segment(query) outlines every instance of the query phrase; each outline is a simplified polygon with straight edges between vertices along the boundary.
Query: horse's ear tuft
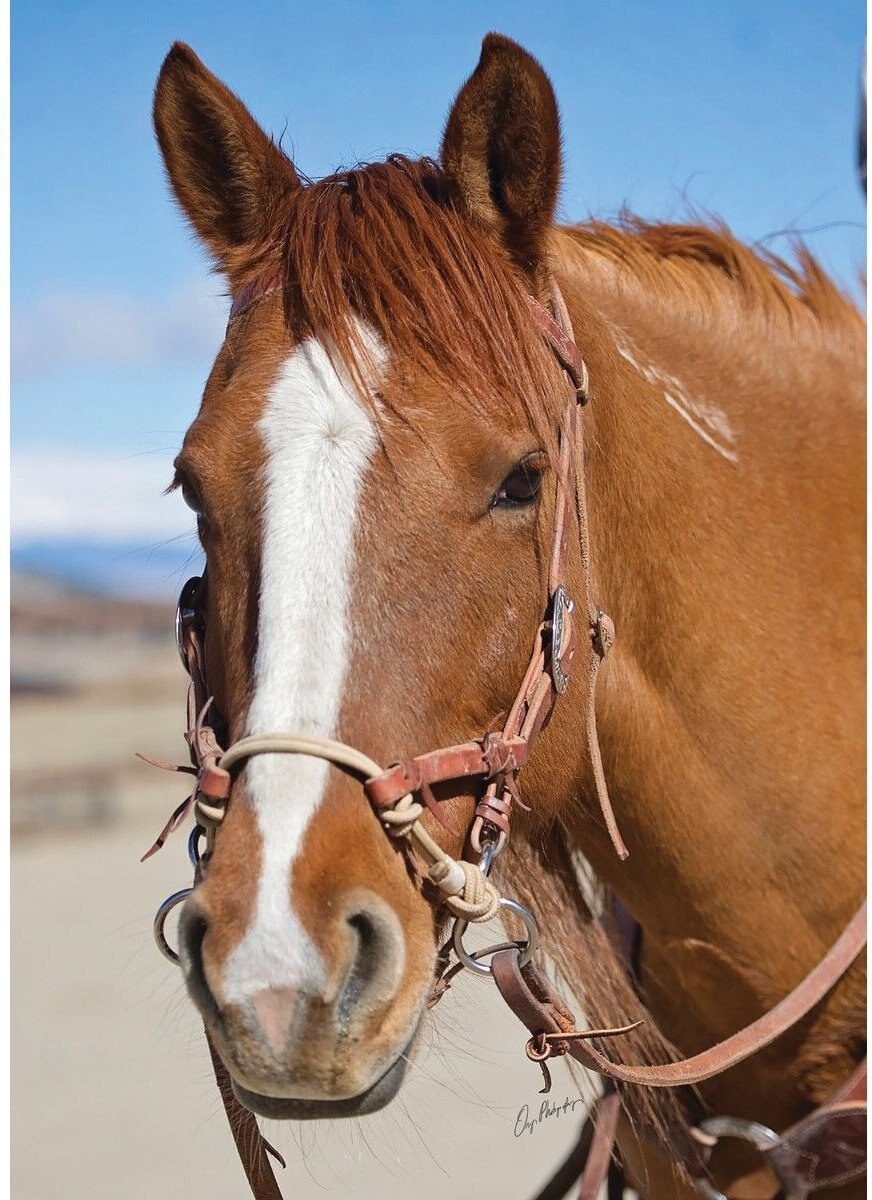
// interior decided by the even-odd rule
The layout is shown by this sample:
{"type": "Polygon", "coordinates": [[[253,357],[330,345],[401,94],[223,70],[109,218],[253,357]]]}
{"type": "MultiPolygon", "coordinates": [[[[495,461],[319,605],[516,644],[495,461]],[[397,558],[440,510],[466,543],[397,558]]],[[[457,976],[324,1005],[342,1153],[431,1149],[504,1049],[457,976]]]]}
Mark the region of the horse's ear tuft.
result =
{"type": "Polygon", "coordinates": [[[164,62],[156,86],[153,114],[156,134],[172,188],[188,219],[223,269],[231,275],[244,258],[246,247],[254,248],[266,237],[277,203],[300,183],[293,165],[255,121],[243,103],[208,70],[189,47],[179,41],[173,45],[164,62]]]}
{"type": "Polygon", "coordinates": [[[454,185],[462,208],[471,219],[498,237],[523,269],[535,270],[544,255],[546,231],[553,220],[560,180],[561,166],[559,115],[552,85],[539,63],[519,45],[504,36],[491,33],[484,38],[479,65],[458,94],[448,119],[442,143],[442,164],[454,185]]]}

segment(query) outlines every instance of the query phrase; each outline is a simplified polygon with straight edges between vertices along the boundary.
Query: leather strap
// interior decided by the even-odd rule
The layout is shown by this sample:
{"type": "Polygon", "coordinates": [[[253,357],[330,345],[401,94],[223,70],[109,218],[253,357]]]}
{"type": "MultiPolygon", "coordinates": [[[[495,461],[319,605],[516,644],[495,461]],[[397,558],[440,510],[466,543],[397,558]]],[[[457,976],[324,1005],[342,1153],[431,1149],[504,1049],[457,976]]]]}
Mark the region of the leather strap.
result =
{"type": "Polygon", "coordinates": [[[377,810],[390,807],[407,793],[419,791],[424,785],[471,776],[483,775],[489,777],[519,770],[526,762],[529,755],[529,742],[521,737],[505,738],[493,733],[482,740],[444,748],[393,764],[381,775],[367,781],[365,787],[368,797],[377,810]]]}
{"type": "MultiPolygon", "coordinates": [[[[529,295],[525,298],[533,318],[563,368],[569,376],[577,395],[577,399],[580,404],[588,403],[588,371],[583,358],[574,340],[569,324],[565,305],[556,306],[557,321],[538,300],[529,295]]],[[[557,286],[552,283],[552,301],[553,289],[557,286]]]]}
{"type": "Polygon", "coordinates": [[[224,1064],[218,1055],[207,1029],[205,1035],[217,1084],[239,1157],[254,1200],[283,1200],[282,1194],[274,1174],[269,1158],[271,1154],[283,1168],[287,1165],[281,1154],[264,1139],[259,1129],[255,1115],[238,1101],[233,1091],[230,1077],[224,1064]]]}
{"type": "Polygon", "coordinates": [[[506,950],[494,955],[491,961],[493,977],[505,1001],[535,1038],[546,1038],[552,1055],[570,1054],[586,1067],[618,1081],[653,1087],[673,1087],[695,1084],[728,1070],[763,1048],[793,1026],[821,1000],[845,972],[864,947],[866,940],[866,906],[865,901],[828,953],[784,999],[758,1019],[723,1041],[696,1055],[664,1065],[637,1066],[613,1062],[580,1036],[585,1032],[570,1028],[564,1019],[558,1020],[556,1014],[569,1012],[533,965],[520,968],[518,951],[506,950]],[[578,1035],[572,1038],[546,1037],[568,1033],[578,1035]]]}
{"type": "Polygon", "coordinates": [[[616,1137],[621,1106],[619,1096],[615,1088],[607,1088],[596,1106],[594,1119],[595,1127],[591,1149],[581,1179],[577,1200],[598,1200],[601,1189],[607,1178],[614,1158],[616,1137]]]}

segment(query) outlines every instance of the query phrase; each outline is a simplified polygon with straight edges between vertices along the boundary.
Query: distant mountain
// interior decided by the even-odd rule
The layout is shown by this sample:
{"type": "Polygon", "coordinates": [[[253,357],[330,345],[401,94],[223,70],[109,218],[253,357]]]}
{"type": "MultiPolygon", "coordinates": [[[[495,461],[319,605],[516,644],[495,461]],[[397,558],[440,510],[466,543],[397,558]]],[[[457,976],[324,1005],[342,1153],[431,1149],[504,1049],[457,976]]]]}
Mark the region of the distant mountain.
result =
{"type": "Polygon", "coordinates": [[[149,545],[79,539],[44,539],[13,542],[11,553],[11,566],[14,573],[40,577],[87,592],[133,599],[154,600],[174,600],[186,578],[201,572],[203,563],[202,553],[193,540],[187,539],[149,545]]]}
{"type": "Polygon", "coordinates": [[[34,575],[13,571],[11,576],[10,623],[12,638],[12,687],[14,692],[45,689],[47,681],[57,685],[70,665],[70,654],[75,659],[76,637],[96,638],[90,657],[91,665],[107,653],[103,639],[120,633],[142,638],[158,637],[163,644],[172,635],[172,603],[166,596],[156,599],[126,597],[92,592],[44,575],[34,575]]]}

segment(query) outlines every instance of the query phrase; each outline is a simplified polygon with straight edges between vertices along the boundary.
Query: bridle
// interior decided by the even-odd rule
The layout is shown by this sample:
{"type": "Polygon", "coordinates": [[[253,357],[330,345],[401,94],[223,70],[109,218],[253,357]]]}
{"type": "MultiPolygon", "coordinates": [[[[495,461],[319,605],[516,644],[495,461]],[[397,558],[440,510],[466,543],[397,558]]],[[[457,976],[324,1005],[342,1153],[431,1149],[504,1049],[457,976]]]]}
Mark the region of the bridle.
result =
{"type": "MultiPolygon", "coordinates": [[[[467,954],[462,936],[469,921],[490,921],[502,906],[521,918],[529,935],[521,956],[526,966],[539,940],[535,918],[526,908],[499,895],[489,877],[491,867],[508,843],[513,802],[519,801],[517,778],[557,700],[567,689],[578,647],[576,604],[567,591],[566,574],[572,511],[577,510],[584,587],[587,708],[586,726],[596,790],[605,825],[620,858],[628,856],[609,801],[596,732],[595,693],[599,665],[615,641],[612,620],[593,603],[583,460],[583,429],[578,410],[588,403],[588,370],[573,340],[567,311],[557,286],[552,284],[553,317],[534,297],[527,296],[530,313],[561,366],[567,393],[559,435],[556,499],[545,614],[535,634],[530,660],[501,732],[395,762],[385,770],[357,749],[334,740],[286,732],[247,736],[222,751],[207,685],[204,652],[203,580],[196,577],[184,585],[177,610],[176,635],[181,658],[191,677],[188,739],[197,780],[190,802],[206,841],[206,854],[197,860],[202,873],[232,788],[231,771],[254,754],[294,753],[320,757],[359,777],[374,810],[390,836],[404,840],[426,867],[426,875],[455,919],[452,943],[462,963],[475,973],[488,974],[490,968],[467,954]],[[426,830],[421,820],[426,809],[445,825],[431,787],[435,783],[483,776],[485,785],[465,841],[473,858],[452,859],[426,830]]],[[[162,926],[170,909],[186,897],[177,892],[160,910],[156,929],[161,950],[168,952],[162,926]]],[[[231,313],[231,320],[264,292],[245,294],[231,313]]],[[[185,813],[180,808],[172,819],[177,823],[185,813]]]]}
{"type": "MultiPolygon", "coordinates": [[[[656,1087],[682,1087],[713,1077],[757,1052],[802,1019],[846,971],[865,944],[865,903],[824,958],[786,998],[748,1027],[701,1054],[662,1066],[630,1066],[611,1061],[591,1041],[615,1037],[634,1029],[576,1030],[574,1017],[530,962],[540,938],[535,918],[523,905],[501,896],[490,878],[490,869],[509,841],[513,803],[520,802],[517,780],[557,700],[566,690],[579,659],[586,689],[586,733],[596,793],[604,823],[620,859],[628,857],[607,793],[596,728],[595,695],[599,667],[616,637],[611,619],[594,604],[584,470],[583,409],[589,401],[587,368],[573,338],[570,320],[558,286],[551,282],[551,313],[534,297],[526,297],[531,317],[560,364],[567,394],[559,434],[557,492],[545,614],[535,633],[530,661],[501,731],[395,762],[386,769],[354,747],[332,739],[285,732],[246,736],[223,749],[207,683],[204,649],[204,580],[196,576],[184,585],[177,610],[176,633],[179,652],[190,677],[187,733],[192,765],[182,767],[145,757],[154,764],[196,776],[193,793],[178,807],[145,857],[153,854],[193,807],[196,823],[188,843],[197,883],[204,875],[231,791],[232,772],[253,755],[285,753],[317,756],[360,778],[373,810],[389,835],[401,840],[454,917],[452,937],[440,953],[431,1004],[441,998],[453,973],[462,968],[492,977],[504,999],[531,1033],[526,1055],[540,1064],[549,1090],[548,1058],[568,1054],[606,1078],[595,1132],[583,1131],[589,1151],[573,1177],[583,1176],[578,1200],[594,1200],[610,1166],[620,1104],[614,1081],[656,1087]],[[478,777],[484,781],[460,861],[448,855],[421,822],[426,810],[445,825],[431,787],[436,783],[478,777]],[[526,939],[470,953],[462,941],[469,922],[488,922],[502,909],[514,914],[525,925],[526,939]],[[572,509],[576,508],[584,593],[582,619],[567,589],[566,574],[572,509]],[[458,957],[458,966],[448,967],[451,947],[458,957]]],[[[726,1200],[708,1181],[707,1165],[713,1147],[721,1137],[742,1137],[757,1145],[792,1200],[865,1174],[865,1063],[833,1098],[781,1136],[754,1122],[713,1117],[688,1134],[677,1131],[671,1147],[705,1197],[726,1200]]],[[[256,1200],[281,1200],[265,1151],[275,1152],[260,1136],[255,1119],[232,1095],[229,1079],[210,1042],[210,1050],[230,1123],[256,1200]]],[[[159,908],[154,925],[158,946],[174,963],[180,960],[165,938],[165,919],[194,889],[188,887],[170,896],[159,908]]],[[[229,319],[281,284],[271,281],[247,289],[236,298],[229,319]]]]}

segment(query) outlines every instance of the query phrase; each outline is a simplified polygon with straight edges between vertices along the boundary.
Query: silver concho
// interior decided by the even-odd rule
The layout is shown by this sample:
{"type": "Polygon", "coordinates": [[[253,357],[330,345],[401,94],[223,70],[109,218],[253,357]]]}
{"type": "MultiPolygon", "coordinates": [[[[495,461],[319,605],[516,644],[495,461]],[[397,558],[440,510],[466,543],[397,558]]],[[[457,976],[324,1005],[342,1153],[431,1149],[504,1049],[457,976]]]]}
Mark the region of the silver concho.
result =
{"type": "Polygon", "coordinates": [[[566,623],[565,618],[566,614],[571,612],[574,606],[573,601],[569,599],[563,585],[558,585],[554,593],[552,605],[552,619],[551,660],[550,667],[553,681],[558,694],[565,692],[569,682],[569,676],[563,671],[561,662],[565,647],[566,623]]]}

